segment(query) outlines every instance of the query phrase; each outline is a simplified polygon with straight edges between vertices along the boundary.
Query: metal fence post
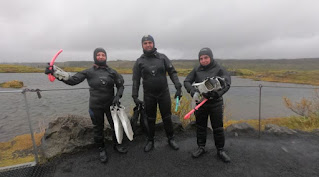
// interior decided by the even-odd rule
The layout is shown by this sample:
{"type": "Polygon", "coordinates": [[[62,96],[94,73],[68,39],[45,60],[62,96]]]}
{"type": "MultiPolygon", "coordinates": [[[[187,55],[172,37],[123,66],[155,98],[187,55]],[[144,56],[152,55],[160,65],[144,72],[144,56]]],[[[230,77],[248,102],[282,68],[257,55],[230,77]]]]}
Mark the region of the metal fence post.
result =
{"type": "Polygon", "coordinates": [[[261,128],[261,96],[262,86],[263,88],[262,84],[259,84],[259,133],[258,137],[260,138],[261,128]]]}
{"type": "Polygon", "coordinates": [[[25,102],[26,109],[28,121],[31,135],[33,146],[34,151],[35,159],[36,164],[38,164],[39,160],[38,159],[38,152],[35,140],[33,131],[30,117],[29,108],[26,96],[26,91],[28,90],[24,89],[22,93],[23,93],[25,102]]]}

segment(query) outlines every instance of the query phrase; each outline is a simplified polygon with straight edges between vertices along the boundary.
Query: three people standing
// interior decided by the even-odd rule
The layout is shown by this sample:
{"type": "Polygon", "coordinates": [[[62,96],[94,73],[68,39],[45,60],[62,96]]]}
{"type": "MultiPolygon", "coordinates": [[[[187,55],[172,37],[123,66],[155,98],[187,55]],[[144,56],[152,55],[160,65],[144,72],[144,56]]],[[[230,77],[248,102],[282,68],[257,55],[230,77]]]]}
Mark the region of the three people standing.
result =
{"type": "MultiPolygon", "coordinates": [[[[143,105],[146,113],[149,128],[147,134],[147,141],[143,151],[147,152],[151,151],[154,147],[155,126],[157,113],[157,105],[159,108],[169,146],[177,151],[179,147],[175,140],[174,135],[173,125],[171,117],[171,99],[166,75],[168,74],[176,89],[175,98],[182,98],[182,86],[177,75],[177,72],[171,62],[166,55],[156,51],[154,38],[150,35],[144,35],[141,41],[143,50],[143,54],[137,59],[133,68],[133,76],[132,97],[136,105],[143,105]],[[139,98],[139,90],[142,78],[143,86],[143,102],[139,98]]],[[[108,160],[107,154],[105,150],[104,135],[104,116],[105,114],[113,131],[113,149],[120,153],[126,153],[127,149],[117,143],[114,131],[113,121],[110,110],[112,104],[119,105],[119,99],[122,97],[124,89],[124,82],[123,77],[114,70],[107,66],[106,61],[107,57],[106,52],[103,48],[96,48],[93,53],[94,63],[93,67],[64,78],[60,80],[69,85],[76,85],[87,79],[90,89],[89,112],[92,121],[94,133],[94,140],[100,151],[100,161],[104,163],[108,160]],[[114,87],[118,88],[115,95],[114,87]]],[[[217,77],[224,78],[220,80],[223,89],[200,94],[209,100],[195,112],[197,130],[196,132],[198,148],[191,154],[195,158],[199,157],[206,152],[205,148],[207,133],[207,121],[209,116],[213,130],[213,134],[218,157],[225,162],[230,162],[230,159],[224,150],[225,138],[223,124],[223,114],[224,108],[222,96],[230,89],[231,79],[227,71],[214,60],[212,51],[208,48],[204,48],[200,50],[198,57],[200,65],[194,68],[187,76],[184,82],[184,85],[187,91],[193,97],[198,90],[191,84],[201,82],[208,78],[217,77]]],[[[56,70],[47,66],[45,73],[47,74],[51,73],[55,76],[56,70]]]]}

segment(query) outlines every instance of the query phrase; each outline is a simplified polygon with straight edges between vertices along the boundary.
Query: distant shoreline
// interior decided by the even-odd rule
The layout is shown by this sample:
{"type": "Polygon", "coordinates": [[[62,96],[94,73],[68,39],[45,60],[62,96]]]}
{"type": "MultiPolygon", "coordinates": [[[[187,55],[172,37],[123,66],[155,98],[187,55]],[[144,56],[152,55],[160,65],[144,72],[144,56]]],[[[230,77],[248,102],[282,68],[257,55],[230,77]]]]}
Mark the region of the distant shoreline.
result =
{"type": "MultiPolygon", "coordinates": [[[[315,85],[319,85],[319,58],[307,58],[305,59],[281,59],[277,60],[273,59],[247,60],[222,60],[216,59],[217,62],[228,70],[232,76],[238,76],[242,78],[265,81],[287,83],[315,85]]],[[[0,64],[0,73],[43,73],[47,63],[17,63],[15,64],[0,64]]],[[[55,64],[68,72],[78,72],[88,68],[92,67],[93,61],[70,61],[66,62],[58,62],[55,64]]],[[[179,76],[185,76],[190,73],[194,66],[198,65],[198,60],[172,60],[172,62],[177,71],[179,76]]],[[[120,60],[116,61],[108,61],[107,64],[121,74],[132,74],[132,69],[134,65],[135,61],[129,61],[120,60]]]]}

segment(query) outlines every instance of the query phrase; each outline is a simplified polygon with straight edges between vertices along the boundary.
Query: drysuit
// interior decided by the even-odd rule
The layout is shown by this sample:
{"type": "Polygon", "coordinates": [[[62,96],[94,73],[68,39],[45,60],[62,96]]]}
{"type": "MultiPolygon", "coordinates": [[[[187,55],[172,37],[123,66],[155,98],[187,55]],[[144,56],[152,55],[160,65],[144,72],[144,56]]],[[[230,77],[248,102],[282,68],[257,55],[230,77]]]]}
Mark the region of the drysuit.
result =
{"type": "Polygon", "coordinates": [[[90,94],[89,103],[89,113],[93,124],[94,136],[94,140],[98,147],[104,147],[104,114],[105,114],[111,127],[113,131],[113,143],[115,144],[117,143],[114,130],[114,126],[110,110],[110,106],[114,103],[114,99],[118,99],[121,98],[124,90],[124,81],[123,77],[114,70],[106,65],[106,61],[101,62],[96,59],[96,54],[99,52],[103,52],[106,54],[105,50],[101,48],[97,48],[94,52],[94,66],[90,68],[77,73],[69,78],[68,80],[63,82],[69,85],[75,85],[80,83],[86,79],[90,88],[89,90],[90,94]],[[114,85],[118,89],[115,96],[114,85]]]}
{"type": "Polygon", "coordinates": [[[197,90],[191,85],[194,83],[199,83],[203,81],[207,78],[211,78],[217,76],[225,79],[225,83],[220,91],[214,91],[209,95],[211,96],[208,101],[204,104],[197,110],[195,112],[197,131],[196,133],[197,137],[197,143],[199,147],[203,147],[206,145],[207,129],[207,124],[208,116],[210,117],[211,123],[213,130],[215,145],[217,149],[223,149],[225,143],[225,139],[223,125],[223,94],[229,90],[231,83],[231,79],[229,73],[213,59],[213,54],[209,48],[204,48],[204,50],[199,53],[199,57],[204,54],[210,56],[210,64],[204,66],[200,65],[193,68],[193,69],[187,76],[184,81],[184,86],[189,94],[190,93],[192,97],[197,90]]]}
{"type": "Polygon", "coordinates": [[[174,84],[177,90],[181,90],[182,85],[179,81],[176,70],[175,69],[168,58],[163,54],[157,52],[155,47],[151,52],[144,52],[137,60],[134,66],[133,71],[133,75],[132,79],[133,81],[132,96],[135,101],[138,97],[141,77],[143,80],[142,85],[143,83],[144,100],[145,110],[149,124],[148,141],[154,141],[155,128],[155,124],[157,111],[157,104],[159,105],[159,109],[162,117],[166,134],[169,139],[173,138],[174,134],[173,130],[173,126],[171,118],[171,101],[170,94],[167,81],[166,72],[174,84]]]}

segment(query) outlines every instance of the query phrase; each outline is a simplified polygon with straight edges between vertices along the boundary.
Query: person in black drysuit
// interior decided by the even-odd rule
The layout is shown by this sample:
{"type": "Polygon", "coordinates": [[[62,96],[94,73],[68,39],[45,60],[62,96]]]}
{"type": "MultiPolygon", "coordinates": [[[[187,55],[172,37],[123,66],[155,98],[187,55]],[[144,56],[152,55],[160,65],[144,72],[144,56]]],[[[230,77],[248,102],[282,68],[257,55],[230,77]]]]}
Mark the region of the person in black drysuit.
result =
{"type": "Polygon", "coordinates": [[[224,80],[219,79],[222,89],[217,91],[213,91],[206,93],[204,93],[201,95],[209,100],[201,106],[195,113],[196,121],[197,133],[196,131],[198,148],[192,154],[193,157],[196,158],[200,156],[206,152],[205,148],[207,133],[207,124],[208,116],[210,117],[211,123],[213,130],[214,139],[218,157],[225,162],[230,162],[230,159],[223,149],[224,148],[225,140],[223,124],[223,95],[229,90],[231,83],[231,79],[229,73],[213,59],[213,54],[210,48],[202,48],[199,53],[199,59],[200,65],[195,67],[187,76],[184,81],[184,86],[188,92],[193,97],[196,92],[198,92],[195,87],[192,86],[193,83],[199,83],[203,81],[207,78],[217,77],[224,78],[224,80]]]}
{"type": "Polygon", "coordinates": [[[180,83],[175,69],[165,54],[159,53],[155,47],[154,38],[150,35],[145,35],[142,39],[143,54],[136,60],[133,70],[133,75],[132,79],[133,81],[132,96],[136,105],[143,104],[145,105],[145,111],[147,116],[149,127],[147,142],[144,148],[144,152],[148,152],[152,150],[154,146],[154,142],[155,126],[157,111],[157,104],[159,105],[159,109],[161,114],[169,146],[174,150],[178,150],[179,148],[174,138],[173,124],[171,118],[171,101],[170,94],[167,81],[166,72],[170,77],[170,78],[174,84],[177,91],[176,90],[175,99],[177,96],[181,97],[182,95],[181,87],[182,87],[181,83],[180,83]],[[144,102],[138,99],[138,96],[141,77],[143,81],[144,102]]]}
{"type": "MultiPolygon", "coordinates": [[[[113,138],[113,146],[114,150],[120,153],[126,153],[127,149],[123,146],[120,146],[117,142],[114,130],[114,126],[110,110],[110,105],[119,105],[119,100],[122,96],[124,89],[124,82],[123,77],[119,74],[113,69],[109,67],[106,63],[107,56],[106,51],[102,48],[96,48],[93,55],[94,59],[94,65],[90,68],[77,73],[70,77],[61,81],[69,85],[75,85],[80,83],[86,79],[90,88],[89,90],[90,94],[89,105],[89,113],[93,124],[94,136],[94,140],[99,149],[100,153],[100,161],[103,163],[107,162],[108,158],[105,148],[104,137],[104,114],[105,114],[111,127],[113,131],[112,140],[113,138]],[[116,96],[114,94],[114,86],[116,86],[117,90],[116,96]]],[[[48,73],[54,74],[54,70],[47,67],[45,73],[50,74],[48,73]]]]}

